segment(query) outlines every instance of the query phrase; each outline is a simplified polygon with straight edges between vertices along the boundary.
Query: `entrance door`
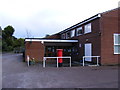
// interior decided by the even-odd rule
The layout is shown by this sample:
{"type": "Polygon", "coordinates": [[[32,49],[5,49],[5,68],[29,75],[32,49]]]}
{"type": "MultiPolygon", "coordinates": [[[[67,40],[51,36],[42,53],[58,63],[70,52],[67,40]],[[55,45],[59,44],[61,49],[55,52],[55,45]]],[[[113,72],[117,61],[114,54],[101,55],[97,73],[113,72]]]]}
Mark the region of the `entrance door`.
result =
{"type": "MultiPolygon", "coordinates": [[[[85,56],[91,56],[92,54],[92,44],[91,43],[87,43],[86,45],[85,43],[85,50],[84,48],[85,52],[85,56]]],[[[91,61],[92,60],[91,57],[87,57],[86,59],[85,57],[85,61],[91,61]]]]}

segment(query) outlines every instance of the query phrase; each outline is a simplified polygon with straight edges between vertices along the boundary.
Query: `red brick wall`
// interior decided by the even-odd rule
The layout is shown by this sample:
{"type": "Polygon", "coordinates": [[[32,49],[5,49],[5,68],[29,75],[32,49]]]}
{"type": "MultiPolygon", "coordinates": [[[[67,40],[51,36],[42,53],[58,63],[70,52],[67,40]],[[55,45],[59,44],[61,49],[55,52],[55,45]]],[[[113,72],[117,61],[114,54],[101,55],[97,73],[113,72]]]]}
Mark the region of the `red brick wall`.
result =
{"type": "MultiPolygon", "coordinates": [[[[92,45],[92,55],[98,56],[99,54],[101,57],[101,63],[102,65],[109,64],[118,64],[118,56],[120,57],[120,55],[116,55],[114,53],[114,47],[113,34],[116,33],[120,33],[120,31],[118,31],[118,10],[116,9],[117,10],[110,11],[102,14],[102,17],[100,19],[96,19],[92,21],[91,20],[92,26],[92,32],[87,34],[82,35],[74,37],[75,38],[70,38],[73,39],[78,39],[79,41],[80,42],[74,46],[78,47],[78,55],[75,55],[75,59],[78,60],[82,59],[82,56],[84,56],[84,44],[87,43],[92,43],[93,47],[92,45]],[[83,46],[81,47],[79,47],[79,43],[83,46]],[[88,39],[88,41],[85,40],[88,39]]],[[[33,57],[38,60],[42,60],[42,59],[44,55],[44,45],[39,42],[31,42],[33,43],[26,42],[26,55],[31,55],[29,56],[33,57]]],[[[48,39],[60,39],[60,35],[58,34],[54,34],[56,35],[52,35],[48,37],[46,38],[48,39]]],[[[82,26],[84,26],[83,24],[82,26]]]]}
{"type": "Polygon", "coordinates": [[[114,40],[113,35],[114,33],[118,33],[118,11],[117,9],[109,12],[107,12],[102,14],[101,21],[101,63],[104,64],[118,64],[118,55],[115,55],[114,52],[114,42],[113,38],[114,40]]]}
{"type": "MultiPolygon", "coordinates": [[[[92,56],[101,56],[101,43],[100,28],[99,19],[96,19],[88,23],[91,23],[92,27],[91,25],[92,29],[92,32],[85,34],[81,35],[71,38],[72,39],[78,39],[79,41],[77,45],[75,46],[77,46],[78,54],[77,56],[77,53],[74,59],[75,60],[82,60],[82,59],[85,54],[84,55],[85,51],[84,53],[85,49],[84,48],[86,47],[84,47],[86,43],[92,43],[92,56]],[[81,47],[79,47],[79,44],[81,44],[81,47]],[[87,40],[89,41],[86,41],[87,40]]],[[[84,26],[87,24],[83,24],[85,25],[82,25],[83,29],[83,33],[84,31],[84,26]]]]}
{"type": "Polygon", "coordinates": [[[26,42],[25,45],[25,58],[28,54],[31,58],[35,58],[36,62],[42,61],[44,56],[44,45],[40,42],[26,42]]]}

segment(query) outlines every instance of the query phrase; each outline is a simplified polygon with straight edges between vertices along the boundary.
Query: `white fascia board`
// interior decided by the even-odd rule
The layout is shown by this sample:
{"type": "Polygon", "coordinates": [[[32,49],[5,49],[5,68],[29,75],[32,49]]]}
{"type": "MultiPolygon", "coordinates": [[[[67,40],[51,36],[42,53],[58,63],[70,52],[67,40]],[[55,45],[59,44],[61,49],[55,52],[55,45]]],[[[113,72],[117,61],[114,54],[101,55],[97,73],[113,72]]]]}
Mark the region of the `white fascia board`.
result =
{"type": "Polygon", "coordinates": [[[37,39],[25,39],[25,42],[30,41],[43,42],[78,42],[78,40],[49,40],[37,39]]]}
{"type": "Polygon", "coordinates": [[[120,33],[114,33],[114,35],[120,35],[120,33]]]}

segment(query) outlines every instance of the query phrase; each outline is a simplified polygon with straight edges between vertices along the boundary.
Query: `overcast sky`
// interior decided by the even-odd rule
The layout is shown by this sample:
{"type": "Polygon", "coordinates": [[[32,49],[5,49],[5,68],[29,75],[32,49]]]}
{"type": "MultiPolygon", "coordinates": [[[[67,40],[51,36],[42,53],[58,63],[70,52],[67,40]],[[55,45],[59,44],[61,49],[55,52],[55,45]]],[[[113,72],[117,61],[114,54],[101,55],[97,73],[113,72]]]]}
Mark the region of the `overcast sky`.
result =
{"type": "Polygon", "coordinates": [[[8,25],[12,25],[15,29],[14,37],[15,36],[19,38],[22,37],[27,37],[27,31],[31,37],[43,37],[47,34],[53,34],[63,30],[86,19],[99,13],[103,12],[107,10],[113,9],[118,7],[118,4],[119,0],[0,0],[0,25],[2,28],[2,29],[8,25]]]}

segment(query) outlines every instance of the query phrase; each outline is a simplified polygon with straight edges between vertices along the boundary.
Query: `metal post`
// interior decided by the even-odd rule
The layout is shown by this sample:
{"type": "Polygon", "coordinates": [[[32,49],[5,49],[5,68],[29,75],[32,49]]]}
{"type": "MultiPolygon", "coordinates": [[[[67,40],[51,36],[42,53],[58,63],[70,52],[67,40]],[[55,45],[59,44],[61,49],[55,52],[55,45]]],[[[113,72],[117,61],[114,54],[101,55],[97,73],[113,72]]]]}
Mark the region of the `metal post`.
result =
{"type": "Polygon", "coordinates": [[[71,56],[70,58],[70,68],[71,66],[71,56]]]}
{"type": "Polygon", "coordinates": [[[83,67],[84,65],[84,55],[83,57],[83,67]]]}
{"type": "Polygon", "coordinates": [[[57,58],[57,69],[58,67],[58,56],[57,58]]]}
{"type": "Polygon", "coordinates": [[[45,58],[44,56],[43,62],[43,66],[45,69],[45,58]]]}
{"type": "Polygon", "coordinates": [[[97,58],[97,66],[99,66],[98,61],[98,55],[97,58]]]}
{"type": "Polygon", "coordinates": [[[29,55],[27,55],[27,64],[29,67],[29,55]]]}

